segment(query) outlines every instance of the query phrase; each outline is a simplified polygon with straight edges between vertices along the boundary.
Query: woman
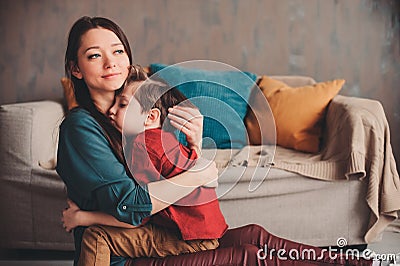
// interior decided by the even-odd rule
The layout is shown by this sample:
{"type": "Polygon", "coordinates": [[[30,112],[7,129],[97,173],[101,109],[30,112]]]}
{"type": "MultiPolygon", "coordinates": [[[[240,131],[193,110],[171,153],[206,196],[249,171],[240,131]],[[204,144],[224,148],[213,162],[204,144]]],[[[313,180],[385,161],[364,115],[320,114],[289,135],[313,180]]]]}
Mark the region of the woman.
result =
{"type": "MultiPolygon", "coordinates": [[[[170,205],[164,202],[174,202],[190,193],[197,187],[208,183],[217,177],[217,171],[215,165],[210,165],[201,172],[193,174],[189,172],[175,177],[173,182],[182,186],[175,186],[169,181],[162,181],[149,184],[146,190],[137,186],[127,174],[124,165],[120,132],[113,127],[105,114],[114,102],[115,91],[121,87],[128,74],[128,68],[132,62],[131,52],[127,39],[119,27],[109,20],[98,18],[91,19],[86,17],[77,21],[71,30],[66,54],[65,65],[67,75],[71,78],[74,84],[76,99],[80,107],[73,110],[67,115],[60,128],[60,134],[57,171],[67,185],[69,198],[76,202],[81,209],[88,210],[100,210],[115,216],[120,220],[135,225],[139,225],[143,219],[170,205]],[[175,191],[174,197],[168,199],[162,198],[164,190],[175,191]]],[[[193,146],[200,145],[201,137],[202,120],[197,110],[177,109],[171,113],[179,113],[184,119],[198,116],[185,125],[183,131],[187,133],[189,142],[193,146]]],[[[77,228],[74,232],[77,254],[79,258],[80,244],[84,228],[77,228]]],[[[183,118],[176,118],[177,124],[183,118]]]]}
{"type": "MultiPolygon", "coordinates": [[[[60,128],[57,171],[68,187],[68,197],[75,202],[81,209],[93,211],[98,210],[112,215],[121,221],[135,225],[140,225],[142,220],[163,209],[192,192],[195,188],[211,182],[218,176],[215,164],[197,165],[203,171],[188,171],[167,180],[150,183],[144,189],[134,183],[128,175],[121,144],[121,133],[112,126],[106,115],[108,110],[113,104],[116,91],[121,88],[128,74],[128,66],[133,63],[129,44],[125,35],[117,25],[108,19],[83,17],[74,24],[69,35],[65,59],[66,73],[73,81],[77,101],[80,107],[73,110],[67,115],[60,128]],[[162,191],[173,191],[167,199],[162,191]]],[[[185,255],[173,256],[161,259],[143,258],[127,261],[126,264],[145,265],[249,265],[282,263],[296,265],[344,263],[344,259],[338,258],[334,259],[324,254],[322,250],[285,240],[272,235],[260,226],[250,225],[228,230],[220,240],[220,247],[214,250],[185,255]],[[276,250],[284,249],[288,252],[294,250],[300,253],[307,248],[312,249],[318,261],[313,258],[293,258],[277,256],[276,250]]],[[[169,116],[172,125],[180,129],[186,134],[189,146],[196,149],[200,148],[202,129],[202,117],[196,110],[175,107],[169,116]]],[[[75,263],[79,257],[81,240],[85,228],[79,227],[74,230],[76,253],[75,263]]],[[[126,261],[121,258],[112,258],[111,265],[123,265],[126,261]]]]}

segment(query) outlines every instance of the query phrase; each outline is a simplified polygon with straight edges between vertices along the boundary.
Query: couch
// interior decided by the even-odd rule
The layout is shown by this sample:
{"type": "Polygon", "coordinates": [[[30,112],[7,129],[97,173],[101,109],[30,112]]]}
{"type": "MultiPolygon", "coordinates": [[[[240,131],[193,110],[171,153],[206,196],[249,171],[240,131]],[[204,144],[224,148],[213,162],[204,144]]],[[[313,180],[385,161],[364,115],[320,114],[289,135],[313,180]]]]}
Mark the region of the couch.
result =
{"type": "MultiPolygon", "coordinates": [[[[368,173],[362,178],[351,176],[337,180],[330,180],[308,176],[288,167],[275,167],[273,163],[261,166],[241,161],[235,164],[235,156],[241,154],[243,149],[204,150],[205,155],[210,156],[217,162],[221,175],[219,182],[220,202],[222,210],[230,227],[234,227],[250,223],[260,224],[276,235],[301,242],[319,246],[337,246],[339,240],[351,245],[366,244],[365,235],[375,221],[370,219],[374,213],[367,200],[369,188],[368,173]],[[249,181],[256,176],[258,188],[252,190],[249,186],[249,181]],[[240,171],[240,178],[232,180],[231,175],[238,176],[240,171]]],[[[7,104],[0,106],[0,153],[2,165],[0,169],[0,194],[2,198],[0,205],[0,248],[70,250],[74,249],[72,234],[65,233],[60,220],[62,211],[66,205],[66,188],[54,169],[58,129],[65,113],[65,105],[63,101],[44,101],[7,104]]],[[[292,86],[310,85],[316,82],[312,78],[292,76],[278,76],[274,78],[292,86]]],[[[336,95],[327,107],[327,116],[331,115],[330,110],[348,112],[347,96],[336,95]]],[[[310,154],[276,145],[276,153],[288,151],[299,157],[310,158],[310,154]]],[[[331,137],[328,132],[337,125],[327,125],[322,137],[331,137]]],[[[375,100],[361,99],[369,104],[380,104],[375,100]]],[[[361,100],[351,98],[351,102],[361,100]]],[[[268,147],[254,145],[249,147],[268,147]]],[[[375,240],[379,240],[379,234],[375,240]]]]}

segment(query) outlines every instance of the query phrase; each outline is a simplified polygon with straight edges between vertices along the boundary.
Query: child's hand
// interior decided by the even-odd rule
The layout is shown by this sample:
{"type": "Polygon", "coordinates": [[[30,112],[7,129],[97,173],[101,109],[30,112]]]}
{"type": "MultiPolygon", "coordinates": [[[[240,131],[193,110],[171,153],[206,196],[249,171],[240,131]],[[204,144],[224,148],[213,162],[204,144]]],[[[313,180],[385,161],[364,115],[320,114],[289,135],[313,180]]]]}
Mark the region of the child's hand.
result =
{"type": "Polygon", "coordinates": [[[68,198],[67,201],[68,207],[62,212],[63,214],[62,220],[64,229],[68,232],[70,232],[76,227],[82,225],[80,222],[79,218],[79,214],[81,211],[79,207],[72,201],[68,198]]]}

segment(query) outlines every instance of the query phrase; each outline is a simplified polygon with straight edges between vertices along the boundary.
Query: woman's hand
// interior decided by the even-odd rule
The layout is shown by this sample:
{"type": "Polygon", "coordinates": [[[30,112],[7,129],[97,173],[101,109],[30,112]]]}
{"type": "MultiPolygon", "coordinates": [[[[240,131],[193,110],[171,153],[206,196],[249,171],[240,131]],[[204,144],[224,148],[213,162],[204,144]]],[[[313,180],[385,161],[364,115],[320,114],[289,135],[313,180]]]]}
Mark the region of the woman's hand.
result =
{"type": "Polygon", "coordinates": [[[216,188],[218,185],[218,170],[214,161],[211,161],[202,157],[201,157],[196,160],[196,164],[188,171],[193,172],[196,174],[196,178],[198,178],[200,186],[208,187],[212,187],[216,188]]]}
{"type": "Polygon", "coordinates": [[[188,147],[195,150],[200,157],[201,151],[202,140],[203,124],[203,117],[199,110],[195,108],[180,106],[174,106],[173,108],[169,108],[169,112],[168,117],[172,126],[176,128],[186,135],[186,138],[188,143],[188,147]]]}
{"type": "Polygon", "coordinates": [[[63,216],[61,220],[63,224],[64,229],[68,232],[70,232],[76,227],[82,225],[80,222],[79,214],[81,211],[79,207],[72,201],[68,198],[67,201],[68,207],[62,212],[63,216]]]}
{"type": "Polygon", "coordinates": [[[186,139],[188,143],[188,147],[195,150],[199,157],[196,162],[195,166],[190,169],[190,172],[196,172],[196,176],[197,180],[191,185],[198,186],[197,182],[201,182],[199,186],[214,187],[218,187],[218,170],[216,166],[215,162],[209,160],[202,157],[201,156],[202,139],[203,125],[203,116],[197,108],[186,107],[177,105],[172,108],[169,108],[169,112],[168,117],[170,120],[171,125],[172,125],[186,135],[186,139]]]}
{"type": "Polygon", "coordinates": [[[62,220],[64,228],[67,232],[71,232],[71,230],[78,226],[89,226],[97,224],[102,225],[125,228],[132,229],[137,227],[130,224],[125,223],[118,220],[116,218],[109,214],[97,211],[84,211],[79,208],[74,202],[67,198],[68,207],[63,211],[63,215],[62,220]]]}

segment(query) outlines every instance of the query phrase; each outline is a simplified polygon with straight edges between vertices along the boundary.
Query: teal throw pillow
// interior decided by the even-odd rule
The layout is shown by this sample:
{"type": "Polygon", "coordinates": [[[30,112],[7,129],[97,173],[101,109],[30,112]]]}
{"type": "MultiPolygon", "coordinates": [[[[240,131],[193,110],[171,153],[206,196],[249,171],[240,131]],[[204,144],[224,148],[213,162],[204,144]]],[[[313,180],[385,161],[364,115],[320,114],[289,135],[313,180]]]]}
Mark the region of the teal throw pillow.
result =
{"type": "MultiPolygon", "coordinates": [[[[247,137],[246,128],[243,121],[247,111],[247,106],[249,97],[252,87],[254,87],[257,76],[252,73],[232,70],[226,71],[206,70],[195,68],[189,68],[180,66],[160,64],[150,64],[151,72],[168,83],[172,87],[176,87],[189,99],[197,106],[204,117],[203,142],[203,148],[235,149],[239,149],[247,144],[247,137]]],[[[177,137],[182,143],[186,144],[184,135],[180,132],[177,137]]]]}

